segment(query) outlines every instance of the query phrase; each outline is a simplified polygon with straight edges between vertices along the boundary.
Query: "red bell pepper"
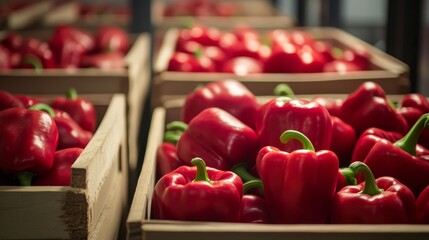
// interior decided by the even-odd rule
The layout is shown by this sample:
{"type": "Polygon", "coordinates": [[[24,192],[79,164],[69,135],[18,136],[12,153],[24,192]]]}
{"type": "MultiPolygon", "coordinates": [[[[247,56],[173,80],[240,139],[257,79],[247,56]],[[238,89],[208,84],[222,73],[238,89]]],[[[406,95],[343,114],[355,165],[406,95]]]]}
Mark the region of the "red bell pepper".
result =
{"type": "Polygon", "coordinates": [[[264,184],[264,189],[265,199],[267,203],[271,220],[275,223],[290,223],[299,224],[326,223],[328,216],[330,205],[336,189],[336,184],[338,176],[338,170],[339,164],[337,156],[332,152],[328,150],[323,150],[316,152],[310,140],[304,135],[298,131],[290,130],[285,132],[280,136],[281,143],[286,143],[292,139],[299,140],[302,145],[301,149],[292,152],[276,151],[269,152],[264,155],[258,164],[258,173],[264,184]]]}
{"type": "Polygon", "coordinates": [[[118,27],[114,26],[103,26],[98,29],[95,35],[95,46],[99,52],[119,52],[124,54],[128,51],[129,47],[129,43],[130,41],[127,33],[122,29],[118,27]]]}
{"type": "Polygon", "coordinates": [[[10,108],[22,107],[24,106],[20,100],[14,95],[7,91],[1,90],[0,91],[0,111],[10,108]]]}
{"type": "Polygon", "coordinates": [[[240,222],[247,223],[269,223],[268,210],[265,200],[261,195],[256,195],[249,192],[256,188],[259,192],[263,192],[263,184],[261,180],[252,180],[244,183],[243,188],[244,194],[242,198],[241,207],[241,211],[240,222]]]}
{"type": "Polygon", "coordinates": [[[102,52],[100,53],[88,54],[82,57],[80,64],[80,67],[85,68],[96,68],[105,70],[118,69],[124,69],[126,65],[125,59],[123,53],[119,52],[102,52]]]}
{"type": "Polygon", "coordinates": [[[337,117],[333,116],[332,117],[333,122],[332,137],[330,150],[336,154],[340,161],[340,166],[345,166],[349,165],[355,145],[356,141],[356,134],[354,128],[337,117]]]}
{"type": "Polygon", "coordinates": [[[213,107],[204,110],[192,119],[186,130],[182,135],[177,144],[177,149],[179,157],[183,162],[189,165],[192,158],[196,157],[200,157],[204,159],[208,166],[223,170],[229,169],[232,166],[240,162],[247,162],[250,166],[255,160],[257,149],[257,135],[252,129],[227,112],[219,108],[213,107]]]}
{"type": "Polygon", "coordinates": [[[331,115],[332,116],[340,117],[340,109],[342,104],[344,100],[340,98],[328,99],[321,96],[316,96],[311,100],[317,102],[326,108],[331,115]]]}
{"type": "Polygon", "coordinates": [[[222,34],[221,33],[219,29],[212,27],[207,27],[200,24],[196,24],[194,25],[188,29],[181,29],[177,40],[178,42],[185,41],[194,41],[204,46],[219,46],[219,42],[222,34]]]}
{"type": "Polygon", "coordinates": [[[190,54],[179,52],[174,53],[169,62],[167,70],[169,71],[190,72],[213,72],[217,69],[215,65],[211,59],[201,54],[201,49],[194,54],[190,54]]]}
{"type": "Polygon", "coordinates": [[[80,155],[84,149],[80,148],[66,148],[68,149],[63,149],[55,152],[53,164],[52,168],[46,173],[35,178],[33,185],[36,186],[71,186],[71,177],[72,171],[71,167],[80,155]]]}
{"type": "Polygon", "coordinates": [[[235,80],[229,79],[226,80],[209,83],[202,87],[197,89],[192,93],[188,94],[185,100],[181,115],[184,122],[188,123],[203,110],[210,107],[218,107],[228,112],[250,127],[254,128],[254,116],[259,105],[255,96],[241,83],[235,80]]]}
{"type": "Polygon", "coordinates": [[[263,64],[259,60],[249,57],[237,57],[230,59],[223,64],[220,70],[222,72],[233,73],[239,76],[245,76],[249,74],[262,73],[263,71],[263,64]]]}
{"type": "Polygon", "coordinates": [[[408,131],[408,125],[405,119],[395,111],[395,109],[389,104],[384,91],[381,86],[373,82],[365,82],[359,86],[356,90],[347,96],[342,105],[340,111],[340,118],[347,123],[353,126],[358,136],[368,128],[375,127],[390,131],[395,131],[404,134],[408,131]]]}
{"type": "Polygon", "coordinates": [[[15,97],[19,99],[25,108],[29,108],[34,105],[41,102],[40,101],[40,100],[34,97],[29,96],[27,95],[15,94],[15,97]]]}
{"type": "Polygon", "coordinates": [[[53,54],[49,46],[46,42],[41,42],[39,39],[32,38],[25,39],[21,48],[20,52],[22,56],[21,63],[16,67],[23,68],[33,68],[37,70],[41,68],[45,69],[56,68],[56,62],[53,54]]]}
{"type": "Polygon", "coordinates": [[[58,97],[53,101],[51,105],[52,107],[66,112],[84,129],[93,133],[95,131],[96,123],[96,114],[94,105],[89,101],[78,96],[76,90],[72,88],[68,90],[66,97],[58,97]]]}
{"type": "Polygon", "coordinates": [[[94,37],[90,34],[80,29],[70,26],[62,25],[64,26],[58,26],[48,42],[54,54],[56,60],[60,68],[76,68],[80,66],[82,57],[93,50],[95,46],[95,41],[94,37]]]}
{"type": "Polygon", "coordinates": [[[21,185],[31,185],[31,176],[45,174],[52,167],[55,150],[58,142],[58,129],[52,117],[46,112],[34,110],[30,110],[21,107],[17,108],[10,108],[0,112],[0,127],[0,171],[13,174],[17,174],[21,185]]]}
{"type": "Polygon", "coordinates": [[[356,142],[352,155],[351,162],[359,161],[363,162],[370,151],[375,144],[380,141],[384,139],[389,141],[394,142],[402,138],[404,136],[399,133],[391,131],[387,131],[377,128],[369,128],[363,132],[360,136],[356,142]]]}
{"type": "Polygon", "coordinates": [[[219,47],[227,54],[228,58],[243,57],[247,57],[259,60],[261,59],[260,50],[262,45],[258,39],[250,38],[241,41],[234,33],[227,32],[223,34],[221,38],[219,43],[219,47]]]}
{"type": "Polygon", "coordinates": [[[267,223],[269,222],[268,217],[268,212],[266,203],[264,199],[259,196],[251,194],[245,194],[242,198],[241,207],[241,211],[240,222],[245,223],[267,223]]]}
{"type": "Polygon", "coordinates": [[[60,25],[62,26],[57,26],[49,42],[50,45],[54,52],[56,51],[58,46],[57,44],[61,44],[59,46],[65,41],[69,40],[77,43],[82,46],[85,52],[90,52],[94,50],[95,48],[95,40],[93,35],[88,32],[85,31],[75,27],[67,25],[60,25]]]}
{"type": "Polygon", "coordinates": [[[393,143],[386,140],[379,141],[371,149],[364,161],[371,169],[376,177],[381,176],[392,176],[410,188],[417,197],[429,183],[429,156],[429,150],[425,149],[423,153],[419,153],[417,150],[417,141],[423,128],[429,128],[429,113],[423,115],[403,138],[393,143]]]}
{"type": "Polygon", "coordinates": [[[160,219],[177,220],[204,221],[240,222],[240,214],[241,202],[243,194],[243,184],[240,178],[234,173],[207,167],[201,158],[196,158],[192,160],[193,167],[183,166],[164,176],[159,180],[155,186],[152,202],[154,206],[155,213],[160,219]]]}
{"type": "Polygon", "coordinates": [[[1,45],[0,46],[0,70],[4,70],[9,69],[11,68],[10,57],[10,52],[6,48],[1,45]]]}
{"type": "Polygon", "coordinates": [[[50,114],[53,118],[58,129],[59,138],[58,141],[57,150],[69,148],[85,148],[93,136],[92,132],[83,129],[72,119],[68,113],[57,109],[53,109],[46,104],[40,103],[30,107],[34,110],[44,111],[50,114]]]}
{"type": "MultiPolygon", "coordinates": [[[[401,104],[401,108],[404,108],[409,109],[406,113],[415,112],[419,110],[409,110],[411,108],[418,109],[423,113],[429,113],[429,102],[427,98],[421,94],[415,93],[410,93],[405,95],[402,99],[401,104]]],[[[426,129],[422,131],[420,138],[418,142],[422,145],[427,148],[429,148],[429,129],[426,129]]],[[[410,126],[412,126],[417,119],[412,120],[414,119],[407,119],[407,121],[409,121],[410,126]]],[[[416,113],[415,113],[411,115],[416,115],[416,113]]]]}
{"type": "Polygon", "coordinates": [[[370,62],[371,56],[367,48],[361,45],[356,45],[351,48],[345,49],[344,48],[341,60],[351,63],[358,66],[361,70],[368,70],[370,67],[370,62]]]}
{"type": "Polygon", "coordinates": [[[261,146],[274,146],[284,151],[292,151],[301,148],[300,141],[292,141],[286,144],[282,144],[277,138],[286,130],[296,130],[301,132],[309,138],[316,150],[330,149],[332,134],[332,119],[328,111],[319,103],[303,99],[293,99],[286,97],[279,97],[269,101],[258,108],[255,119],[255,127],[259,140],[261,146]]]}
{"type": "Polygon", "coordinates": [[[305,73],[322,72],[325,64],[325,60],[323,56],[319,53],[314,50],[311,46],[307,45],[300,45],[294,44],[290,42],[281,42],[283,43],[273,45],[271,51],[271,55],[265,60],[264,65],[264,72],[269,73],[305,73]]]}
{"type": "Polygon", "coordinates": [[[178,121],[174,121],[167,124],[166,128],[166,132],[164,134],[164,140],[162,144],[158,146],[156,156],[157,164],[156,168],[157,174],[157,180],[166,174],[171,172],[180,166],[184,165],[178,156],[177,151],[176,145],[182,134],[187,128],[187,124],[178,121]]]}
{"type": "Polygon", "coordinates": [[[421,192],[416,201],[416,223],[421,224],[429,224],[429,185],[421,192]]]}
{"type": "Polygon", "coordinates": [[[214,46],[206,46],[201,49],[203,55],[210,59],[212,59],[211,60],[215,66],[215,71],[220,71],[223,65],[227,60],[226,54],[218,47],[214,46]]]}
{"type": "Polygon", "coordinates": [[[333,202],[330,220],[335,224],[400,224],[413,223],[415,216],[415,199],[412,192],[406,185],[402,184],[397,180],[391,177],[381,177],[375,180],[370,168],[361,162],[354,162],[348,167],[356,174],[363,173],[366,180],[358,185],[346,186],[336,194],[333,202]]]}
{"type": "Polygon", "coordinates": [[[0,41],[0,45],[1,44],[11,51],[16,52],[20,51],[22,47],[24,41],[23,37],[19,34],[15,32],[8,32],[4,38],[0,41]]]}

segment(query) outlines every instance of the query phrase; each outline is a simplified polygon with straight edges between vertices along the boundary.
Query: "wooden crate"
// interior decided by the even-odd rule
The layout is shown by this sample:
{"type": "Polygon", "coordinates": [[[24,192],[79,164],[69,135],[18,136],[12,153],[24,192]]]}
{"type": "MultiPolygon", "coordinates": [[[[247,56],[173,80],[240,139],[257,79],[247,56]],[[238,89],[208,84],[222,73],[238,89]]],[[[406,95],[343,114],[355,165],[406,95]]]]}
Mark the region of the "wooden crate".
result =
{"type": "MultiPolygon", "coordinates": [[[[138,136],[140,129],[141,116],[144,108],[144,102],[149,90],[150,82],[150,35],[146,34],[130,35],[133,41],[131,48],[125,57],[127,65],[125,69],[114,70],[110,71],[97,69],[78,69],[74,70],[54,69],[46,69],[41,71],[13,69],[9,71],[0,71],[0,89],[9,91],[14,93],[29,94],[65,94],[70,87],[74,87],[79,94],[107,94],[122,93],[126,95],[127,101],[127,120],[130,176],[131,180],[136,179],[135,172],[137,167],[138,157],[138,136]]],[[[39,29],[38,35],[33,31],[24,31],[18,32],[24,36],[37,36],[42,39],[47,39],[52,33],[52,29],[39,29]]]]}
{"type": "Polygon", "coordinates": [[[345,74],[339,73],[264,73],[245,76],[240,76],[230,73],[197,73],[177,72],[167,71],[168,62],[174,52],[177,40],[179,29],[170,29],[165,36],[162,46],[155,61],[154,68],[153,102],[156,107],[166,100],[186,95],[191,92],[199,85],[206,84],[210,82],[231,78],[239,80],[245,85],[256,95],[272,95],[274,87],[280,83],[288,83],[297,94],[305,94],[326,93],[337,94],[350,92],[355,89],[362,83],[366,81],[373,81],[381,85],[388,94],[402,94],[409,91],[409,70],[407,65],[369,44],[337,28],[325,27],[310,27],[308,28],[295,28],[307,31],[318,39],[330,41],[334,46],[343,47],[351,47],[354,45],[361,45],[367,48],[371,56],[371,70],[365,71],[350,72],[345,74]]]}
{"type": "Polygon", "coordinates": [[[82,27],[86,29],[95,29],[99,27],[104,25],[117,26],[126,29],[129,27],[130,21],[130,16],[126,15],[105,14],[99,15],[92,15],[80,16],[80,8],[83,4],[77,0],[70,0],[53,8],[48,12],[44,15],[40,22],[38,27],[54,27],[60,24],[70,24],[76,26],[82,27]]]}
{"type": "MultiPolygon", "coordinates": [[[[165,240],[174,239],[237,239],[241,240],[272,239],[324,240],[328,239],[333,240],[388,239],[429,239],[429,227],[425,225],[347,225],[323,224],[302,224],[298,225],[290,224],[254,224],[232,223],[176,221],[150,219],[152,195],[155,183],[156,159],[156,149],[162,143],[165,124],[171,121],[180,119],[180,110],[184,102],[183,98],[165,102],[164,106],[155,108],[153,113],[144,162],[127,221],[127,233],[128,239],[161,239],[165,240]]],[[[331,95],[322,94],[317,95],[328,98],[345,98],[345,94],[337,94],[331,95]]],[[[401,100],[401,95],[391,95],[387,97],[393,101],[401,100]]],[[[263,103],[274,97],[258,97],[259,102],[263,103]]],[[[298,95],[298,97],[310,99],[316,95],[298,95]]]]}
{"type": "Polygon", "coordinates": [[[72,173],[71,186],[60,187],[52,186],[0,186],[0,239],[116,239],[119,229],[121,218],[125,211],[127,202],[127,188],[128,180],[126,135],[126,100],[123,94],[113,95],[85,95],[84,97],[94,103],[97,112],[98,126],[90,142],[72,166],[72,173]]]}
{"type": "MultiPolygon", "coordinates": [[[[31,26],[36,21],[42,18],[43,14],[47,13],[50,9],[53,4],[53,0],[44,0],[40,1],[35,1],[32,3],[19,9],[10,12],[6,14],[3,25],[5,29],[14,30],[22,29],[31,26]]],[[[4,6],[6,8],[8,7],[8,3],[5,3],[4,6]]]]}

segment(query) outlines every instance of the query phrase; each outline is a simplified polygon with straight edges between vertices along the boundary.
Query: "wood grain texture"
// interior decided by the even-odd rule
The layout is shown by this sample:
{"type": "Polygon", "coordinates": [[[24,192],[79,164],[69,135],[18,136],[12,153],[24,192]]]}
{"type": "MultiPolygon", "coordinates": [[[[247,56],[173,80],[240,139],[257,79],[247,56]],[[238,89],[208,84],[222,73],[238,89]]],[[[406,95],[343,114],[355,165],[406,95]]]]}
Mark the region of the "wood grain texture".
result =
{"type": "MultiPolygon", "coordinates": [[[[174,221],[150,219],[151,197],[155,183],[154,179],[156,164],[156,150],[162,140],[165,123],[178,119],[184,102],[183,97],[163,103],[164,107],[157,107],[154,111],[149,134],[144,164],[135,193],[127,221],[127,239],[162,239],[166,240],[173,239],[243,239],[253,240],[266,239],[297,239],[310,240],[371,239],[429,239],[429,228],[424,225],[411,224],[405,225],[344,225],[322,224],[307,225],[263,224],[224,223],[206,222],[174,221]]],[[[317,95],[328,99],[345,98],[347,94],[319,94],[317,95]]],[[[400,101],[404,95],[387,95],[388,99],[394,102],[400,101]]],[[[258,96],[258,102],[263,103],[268,101],[275,96],[258,96]]],[[[297,95],[298,98],[310,99],[314,97],[313,93],[303,95],[297,95]]]]}

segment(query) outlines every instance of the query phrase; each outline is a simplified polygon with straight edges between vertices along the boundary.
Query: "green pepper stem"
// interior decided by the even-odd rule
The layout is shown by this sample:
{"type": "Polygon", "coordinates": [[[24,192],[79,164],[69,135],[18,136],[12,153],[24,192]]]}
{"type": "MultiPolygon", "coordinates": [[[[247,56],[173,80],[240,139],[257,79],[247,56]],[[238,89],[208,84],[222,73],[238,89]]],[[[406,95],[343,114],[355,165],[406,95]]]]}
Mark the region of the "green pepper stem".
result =
{"type": "Polygon", "coordinates": [[[231,168],[231,171],[235,173],[241,178],[243,182],[246,182],[254,180],[259,180],[259,179],[250,174],[247,170],[247,164],[245,163],[239,163],[235,165],[231,168]]]}
{"type": "Polygon", "coordinates": [[[294,97],[295,95],[292,89],[288,84],[282,83],[276,86],[274,90],[274,95],[277,96],[285,96],[294,97]]]}
{"type": "Polygon", "coordinates": [[[260,179],[256,179],[247,182],[243,184],[243,190],[244,194],[248,194],[251,189],[257,188],[262,195],[264,191],[264,186],[262,181],[260,179]]]}
{"type": "Polygon", "coordinates": [[[34,105],[30,107],[29,106],[29,110],[35,110],[47,112],[50,116],[54,118],[55,116],[56,118],[56,115],[52,108],[48,105],[43,103],[39,103],[34,105]]]}
{"type": "Polygon", "coordinates": [[[33,173],[27,172],[23,172],[18,174],[17,175],[18,179],[21,186],[31,186],[32,179],[34,175],[33,173]]]}
{"type": "Polygon", "coordinates": [[[363,190],[359,193],[363,194],[366,194],[372,196],[379,194],[383,192],[383,190],[379,188],[376,182],[373,174],[369,167],[364,163],[359,161],[357,161],[350,164],[349,168],[353,171],[355,175],[362,173],[364,174],[365,181],[365,185],[363,190]]]}
{"type": "Polygon", "coordinates": [[[337,47],[333,47],[331,51],[331,56],[332,54],[334,58],[339,59],[341,58],[343,54],[343,50],[342,49],[337,47]]]}
{"type": "Polygon", "coordinates": [[[338,171],[344,176],[345,180],[346,180],[345,185],[356,185],[357,183],[357,181],[355,177],[355,173],[349,168],[342,168],[338,171]]]}
{"type": "Polygon", "coordinates": [[[203,50],[200,48],[199,48],[195,50],[194,55],[197,59],[200,59],[201,58],[203,54],[203,50]]]}
{"type": "Polygon", "coordinates": [[[66,96],[67,96],[68,99],[76,99],[78,96],[77,90],[74,88],[70,88],[67,92],[66,96]]]}
{"type": "Polygon", "coordinates": [[[399,147],[410,154],[414,156],[416,155],[416,146],[419,139],[421,133],[424,128],[429,128],[429,113],[426,113],[421,116],[416,122],[406,135],[401,139],[394,143],[394,145],[399,147]]]}
{"type": "Polygon", "coordinates": [[[43,66],[41,60],[37,57],[33,55],[28,55],[23,59],[23,63],[25,64],[29,64],[33,66],[34,70],[37,72],[42,72],[43,66]]]}
{"type": "Polygon", "coordinates": [[[295,140],[293,139],[300,141],[302,145],[302,148],[308,150],[315,152],[315,149],[313,145],[309,139],[302,133],[298,131],[294,130],[286,130],[280,137],[280,139],[281,143],[285,144],[289,142],[291,140],[295,140]]]}
{"type": "Polygon", "coordinates": [[[180,138],[184,131],[186,131],[186,130],[188,126],[186,123],[179,121],[172,121],[166,125],[166,131],[164,134],[164,142],[168,142],[174,144],[176,144],[180,138]]]}
{"type": "Polygon", "coordinates": [[[197,181],[205,181],[211,183],[211,180],[209,179],[206,167],[206,165],[203,159],[199,158],[193,158],[191,161],[192,165],[196,166],[197,168],[196,176],[194,180],[194,182],[197,181]]]}

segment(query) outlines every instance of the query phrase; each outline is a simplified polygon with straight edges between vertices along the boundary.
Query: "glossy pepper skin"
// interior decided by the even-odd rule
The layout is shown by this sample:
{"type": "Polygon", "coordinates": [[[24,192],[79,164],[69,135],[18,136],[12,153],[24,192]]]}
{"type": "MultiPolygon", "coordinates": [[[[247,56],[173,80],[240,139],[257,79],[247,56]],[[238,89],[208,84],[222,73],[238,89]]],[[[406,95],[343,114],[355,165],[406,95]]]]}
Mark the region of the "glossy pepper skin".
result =
{"type": "Polygon", "coordinates": [[[265,200],[261,197],[257,195],[249,194],[244,194],[242,198],[241,207],[241,211],[240,222],[245,223],[269,223],[267,206],[265,200]]]}
{"type": "Polygon", "coordinates": [[[356,141],[356,133],[353,127],[343,121],[339,117],[332,116],[333,124],[332,137],[330,150],[334,152],[338,157],[340,161],[340,166],[345,166],[349,165],[355,145],[356,141]]]}
{"type": "Polygon", "coordinates": [[[202,157],[205,161],[207,166],[222,170],[226,170],[237,163],[246,162],[250,165],[254,163],[257,151],[257,134],[249,127],[227,112],[219,108],[212,107],[204,110],[192,119],[186,130],[182,135],[177,144],[177,150],[179,157],[186,165],[191,165],[190,161],[195,157],[202,157]]]}
{"type": "Polygon", "coordinates": [[[32,106],[32,110],[37,110],[44,111],[50,114],[53,118],[58,129],[59,138],[58,142],[57,149],[58,150],[69,148],[85,148],[91,139],[93,135],[92,133],[83,129],[72,119],[68,113],[57,109],[52,109],[48,104],[39,103],[32,106]]]}
{"type": "Polygon", "coordinates": [[[9,50],[4,47],[5,46],[0,45],[0,70],[4,70],[12,68],[11,67],[10,58],[10,54],[9,50]]]}
{"type": "Polygon", "coordinates": [[[361,134],[356,143],[352,155],[351,162],[359,161],[363,162],[371,149],[378,142],[385,139],[391,142],[395,142],[403,137],[403,135],[399,133],[391,131],[387,131],[377,128],[373,127],[367,129],[361,134]]]}
{"type": "Polygon", "coordinates": [[[429,185],[421,192],[416,201],[416,223],[421,224],[429,224],[429,185]]]}
{"type": "Polygon", "coordinates": [[[377,127],[389,131],[395,131],[404,134],[408,131],[408,125],[405,119],[395,111],[394,107],[391,107],[381,86],[373,82],[365,82],[359,86],[356,90],[347,96],[342,105],[340,111],[340,118],[354,128],[358,136],[369,127],[377,127]]]}
{"type": "Polygon", "coordinates": [[[301,149],[292,152],[276,151],[268,151],[257,164],[257,171],[264,185],[264,194],[268,207],[270,219],[275,223],[292,224],[303,224],[326,223],[328,217],[330,205],[335,192],[338,173],[339,162],[337,156],[332,152],[328,150],[323,150],[316,152],[309,139],[297,131],[290,130],[283,133],[280,139],[284,143],[292,139],[299,139],[303,146],[301,149]]]}
{"type": "Polygon", "coordinates": [[[36,178],[33,183],[34,186],[71,186],[71,175],[72,171],[71,167],[83,151],[83,148],[68,148],[56,151],[54,155],[54,159],[52,168],[46,173],[36,178]]]}
{"type": "Polygon", "coordinates": [[[34,105],[41,102],[40,101],[40,100],[34,97],[26,95],[16,94],[15,93],[15,97],[18,98],[25,108],[29,108],[34,105]]]}
{"type": "MultiPolygon", "coordinates": [[[[401,104],[401,108],[407,108],[407,109],[411,108],[420,110],[423,113],[429,113],[429,102],[427,98],[421,94],[415,93],[410,93],[405,95],[402,99],[401,104]]],[[[419,144],[423,145],[424,147],[429,148],[429,129],[426,129],[422,131],[419,141],[419,144]]],[[[411,127],[414,123],[413,121],[411,125],[409,121],[409,123],[411,127]]],[[[410,110],[414,112],[417,110],[410,110]]],[[[417,120],[416,117],[415,120],[417,120]]]]}
{"type": "Polygon", "coordinates": [[[188,123],[203,110],[210,107],[218,107],[228,112],[250,127],[254,128],[254,117],[259,105],[255,96],[244,85],[237,81],[232,79],[229,79],[221,81],[208,83],[207,85],[197,89],[186,97],[184,105],[182,109],[182,120],[186,123],[188,123]]]}
{"type": "Polygon", "coordinates": [[[78,96],[75,89],[70,89],[67,93],[67,97],[58,97],[53,101],[51,105],[52,107],[66,112],[84,129],[93,133],[95,131],[96,123],[96,114],[94,105],[89,101],[78,96]]]}
{"type": "Polygon", "coordinates": [[[153,197],[153,201],[155,213],[160,219],[177,220],[202,221],[240,222],[240,210],[243,193],[243,184],[240,178],[235,174],[229,171],[223,171],[206,166],[201,158],[196,158],[192,160],[193,167],[183,166],[164,176],[158,181],[155,187],[153,197]]]}
{"type": "Polygon", "coordinates": [[[69,148],[85,148],[92,138],[93,136],[92,132],[83,129],[76,122],[74,119],[72,119],[68,113],[57,109],[53,109],[55,115],[54,120],[57,126],[59,134],[59,139],[58,143],[57,150],[69,148]]]}
{"type": "Polygon", "coordinates": [[[24,107],[24,106],[20,100],[13,94],[7,91],[1,90],[0,91],[0,111],[3,110],[10,108],[20,107],[24,107]]]}
{"type": "Polygon", "coordinates": [[[7,173],[17,174],[22,185],[31,185],[31,177],[34,175],[40,175],[46,173],[52,167],[54,155],[58,142],[58,130],[54,120],[48,113],[41,111],[22,108],[10,108],[0,112],[0,147],[0,171],[7,173]]]}
{"type": "Polygon", "coordinates": [[[259,140],[261,146],[273,146],[285,151],[291,151],[302,148],[300,142],[295,140],[282,145],[278,138],[285,130],[296,130],[308,137],[317,151],[324,149],[330,149],[332,134],[332,119],[330,114],[323,106],[316,102],[303,99],[293,99],[286,97],[279,97],[269,101],[258,108],[255,119],[255,130],[258,134],[259,140]]]}
{"type": "Polygon", "coordinates": [[[128,36],[126,32],[119,27],[111,26],[103,26],[98,29],[95,35],[95,47],[101,52],[120,52],[124,54],[128,51],[130,41],[128,36]]]}
{"type": "Polygon", "coordinates": [[[216,69],[214,62],[209,58],[205,56],[199,51],[194,54],[189,54],[181,52],[175,52],[170,59],[168,64],[167,71],[192,72],[214,72],[216,69]]]}
{"type": "MultiPolygon", "coordinates": [[[[241,209],[240,222],[245,223],[269,223],[268,208],[263,195],[263,182],[259,179],[254,179],[245,182],[243,186],[243,190],[244,194],[242,198],[241,209]],[[255,192],[259,194],[253,194],[252,192],[255,192]]],[[[243,180],[242,176],[239,177],[243,180]]]]}
{"type": "Polygon", "coordinates": [[[157,148],[156,156],[157,166],[156,164],[157,180],[166,174],[171,172],[184,164],[180,159],[177,153],[176,145],[182,134],[187,128],[187,124],[178,121],[174,121],[167,124],[165,128],[166,128],[164,135],[163,143],[157,148]]]}
{"type": "Polygon", "coordinates": [[[21,68],[48,69],[56,67],[56,62],[52,51],[48,44],[39,40],[35,38],[26,38],[23,42],[20,52],[22,56],[21,62],[18,67],[21,68]]]}
{"type": "Polygon", "coordinates": [[[425,149],[423,154],[417,152],[417,141],[423,128],[429,128],[429,113],[423,115],[403,138],[393,143],[386,140],[379,141],[371,149],[364,161],[371,169],[375,177],[384,176],[390,176],[395,178],[410,188],[413,192],[415,196],[418,196],[423,189],[429,184],[429,160],[428,162],[429,151],[425,149]]]}
{"type": "Polygon", "coordinates": [[[346,186],[336,194],[333,202],[330,220],[335,224],[407,224],[414,222],[415,214],[415,199],[410,189],[399,181],[391,177],[381,177],[375,180],[370,169],[363,162],[354,162],[348,167],[356,174],[363,173],[365,177],[365,181],[357,185],[346,186]]]}

